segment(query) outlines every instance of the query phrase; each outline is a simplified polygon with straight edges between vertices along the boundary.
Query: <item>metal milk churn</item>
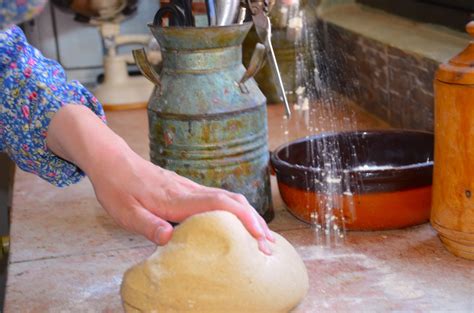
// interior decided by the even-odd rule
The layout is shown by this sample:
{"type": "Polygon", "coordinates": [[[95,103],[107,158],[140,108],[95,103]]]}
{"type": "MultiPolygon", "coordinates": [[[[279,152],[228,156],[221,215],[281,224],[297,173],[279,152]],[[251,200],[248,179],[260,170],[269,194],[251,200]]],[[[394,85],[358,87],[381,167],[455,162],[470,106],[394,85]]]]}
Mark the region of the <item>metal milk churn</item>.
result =
{"type": "Polygon", "coordinates": [[[151,161],[203,185],[221,188],[243,194],[254,208],[268,221],[272,219],[273,215],[268,167],[269,156],[267,140],[267,118],[266,99],[253,79],[240,83],[243,76],[248,73],[242,64],[242,43],[253,23],[245,23],[218,27],[164,27],[149,25],[151,31],[159,43],[163,61],[161,71],[158,75],[147,61],[143,50],[134,50],[134,55],[141,72],[157,85],[148,105],[150,151],[151,161]]]}
{"type": "MultiPolygon", "coordinates": [[[[474,260],[474,39],[472,39],[468,47],[446,64],[442,64],[436,74],[435,87],[435,144],[432,211],[431,216],[431,222],[447,249],[455,255],[474,260]]],[[[467,26],[468,33],[474,38],[474,22],[470,22],[467,26]]]]}

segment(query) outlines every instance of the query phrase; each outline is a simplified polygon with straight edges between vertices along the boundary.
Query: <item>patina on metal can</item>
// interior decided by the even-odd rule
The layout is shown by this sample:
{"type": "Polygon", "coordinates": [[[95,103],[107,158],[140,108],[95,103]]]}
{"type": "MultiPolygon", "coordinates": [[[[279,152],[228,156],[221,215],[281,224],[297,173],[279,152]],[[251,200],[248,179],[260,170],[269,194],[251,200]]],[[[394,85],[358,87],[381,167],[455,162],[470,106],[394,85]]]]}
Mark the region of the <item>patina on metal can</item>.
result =
{"type": "Polygon", "coordinates": [[[203,185],[221,188],[244,195],[253,207],[268,221],[272,219],[273,215],[268,167],[269,157],[267,139],[268,137],[266,99],[253,79],[246,81],[245,88],[239,87],[239,82],[246,70],[242,64],[242,43],[252,24],[246,23],[229,26],[199,28],[163,27],[148,25],[160,45],[163,61],[160,75],[156,74],[145,58],[135,57],[142,73],[157,84],[148,106],[150,150],[151,161],[160,166],[174,171],[203,185]]]}

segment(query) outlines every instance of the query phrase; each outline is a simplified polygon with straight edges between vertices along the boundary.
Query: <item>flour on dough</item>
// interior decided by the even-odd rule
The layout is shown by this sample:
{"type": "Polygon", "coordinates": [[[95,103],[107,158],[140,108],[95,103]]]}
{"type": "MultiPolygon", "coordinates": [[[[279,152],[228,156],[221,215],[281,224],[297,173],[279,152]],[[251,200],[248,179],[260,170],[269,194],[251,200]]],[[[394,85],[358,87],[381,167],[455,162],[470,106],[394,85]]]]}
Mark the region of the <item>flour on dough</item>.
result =
{"type": "Polygon", "coordinates": [[[273,254],[269,257],[258,250],[257,242],[233,214],[222,211],[214,211],[196,215],[189,218],[176,228],[170,242],[165,247],[159,247],[151,257],[130,269],[125,273],[121,289],[121,293],[124,307],[127,312],[141,312],[244,313],[278,313],[288,312],[297,305],[306,294],[308,287],[308,278],[306,269],[300,257],[290,243],[281,236],[275,233],[276,243],[270,243],[273,254]]]}

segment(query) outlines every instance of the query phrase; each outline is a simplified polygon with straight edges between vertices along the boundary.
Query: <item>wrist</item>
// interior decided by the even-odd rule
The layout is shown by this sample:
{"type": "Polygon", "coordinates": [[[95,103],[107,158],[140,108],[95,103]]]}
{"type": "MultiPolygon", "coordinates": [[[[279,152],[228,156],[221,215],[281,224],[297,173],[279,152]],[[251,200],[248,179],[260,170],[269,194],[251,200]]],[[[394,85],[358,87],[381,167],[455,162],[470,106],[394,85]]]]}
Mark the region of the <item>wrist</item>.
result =
{"type": "Polygon", "coordinates": [[[107,174],[121,169],[128,164],[132,164],[137,157],[136,153],[130,148],[122,138],[114,134],[115,138],[111,138],[101,143],[95,144],[89,151],[89,155],[84,160],[80,161],[81,165],[79,166],[93,182],[107,174]]]}

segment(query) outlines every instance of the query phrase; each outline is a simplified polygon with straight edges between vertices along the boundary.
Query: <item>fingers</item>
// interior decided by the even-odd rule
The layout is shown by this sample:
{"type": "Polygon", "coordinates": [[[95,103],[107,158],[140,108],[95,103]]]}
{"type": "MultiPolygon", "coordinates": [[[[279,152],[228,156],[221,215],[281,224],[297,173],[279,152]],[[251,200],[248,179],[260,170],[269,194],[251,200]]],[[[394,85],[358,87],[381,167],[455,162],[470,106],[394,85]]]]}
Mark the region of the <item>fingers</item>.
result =
{"type": "Polygon", "coordinates": [[[248,201],[243,195],[239,194],[232,194],[231,192],[231,197],[236,201],[244,205],[251,211],[252,211],[255,216],[255,217],[259,222],[267,240],[274,242],[275,240],[266,222],[265,221],[258,213],[249,203],[248,201]]]}
{"type": "Polygon", "coordinates": [[[206,187],[198,184],[189,179],[167,170],[157,167],[158,170],[154,180],[161,182],[162,187],[158,193],[156,190],[143,190],[137,200],[141,203],[141,205],[149,210],[149,214],[155,217],[159,216],[164,219],[175,222],[180,222],[194,214],[216,210],[224,210],[236,215],[252,236],[257,239],[260,250],[267,254],[271,254],[267,240],[275,241],[266,223],[258,214],[243,195],[230,192],[222,189],[206,187]]]}
{"type": "Polygon", "coordinates": [[[250,204],[243,194],[238,194],[227,191],[224,191],[226,195],[241,205],[242,205],[246,208],[240,212],[243,214],[241,215],[236,214],[246,227],[249,228],[245,225],[245,221],[242,217],[242,215],[251,215],[253,222],[257,221],[260,226],[259,228],[263,231],[263,236],[260,237],[261,232],[258,237],[253,236],[258,240],[258,247],[264,254],[271,255],[272,253],[268,244],[266,240],[273,242],[275,242],[275,239],[271,233],[266,222],[250,204]]]}
{"type": "Polygon", "coordinates": [[[265,254],[268,255],[272,255],[272,252],[267,243],[265,239],[259,239],[261,240],[257,240],[259,249],[261,251],[265,254]]]}
{"type": "Polygon", "coordinates": [[[272,234],[271,231],[268,226],[264,219],[259,215],[257,213],[257,218],[259,219],[261,226],[262,224],[263,231],[264,229],[266,239],[274,243],[275,242],[275,238],[272,234]]]}
{"type": "Polygon", "coordinates": [[[175,199],[174,198],[172,206],[175,209],[169,215],[170,220],[180,221],[191,215],[207,211],[224,210],[236,215],[252,236],[257,239],[259,248],[264,253],[270,256],[271,252],[266,239],[269,232],[268,227],[264,221],[259,217],[254,208],[249,205],[237,201],[226,192],[218,191],[220,192],[212,192],[206,191],[205,193],[191,194],[186,197],[175,199]]]}
{"type": "Polygon", "coordinates": [[[270,232],[267,225],[254,208],[249,203],[243,195],[233,193],[226,191],[223,193],[220,191],[219,195],[223,194],[224,195],[216,197],[215,210],[223,210],[222,206],[225,202],[228,206],[226,210],[236,215],[247,229],[252,236],[257,239],[259,250],[268,255],[272,254],[267,242],[267,236],[270,232]]]}
{"type": "Polygon", "coordinates": [[[209,188],[212,190],[216,192],[223,192],[233,199],[246,207],[250,211],[252,211],[255,215],[261,226],[261,227],[265,234],[266,239],[267,239],[272,242],[275,242],[275,239],[270,230],[266,222],[250,204],[246,198],[246,197],[241,194],[233,193],[228,191],[215,188],[209,188]]]}
{"type": "Polygon", "coordinates": [[[140,234],[144,235],[148,239],[153,242],[159,245],[163,245],[167,243],[172,237],[173,227],[169,223],[153,214],[149,211],[144,208],[140,207],[135,207],[130,217],[130,221],[125,223],[130,225],[128,228],[133,231],[140,234]]]}
{"type": "Polygon", "coordinates": [[[177,221],[181,221],[191,215],[208,211],[224,210],[234,214],[238,217],[249,231],[253,237],[257,238],[264,237],[265,234],[258,220],[255,215],[241,204],[237,202],[224,193],[208,192],[204,193],[200,192],[198,193],[194,193],[184,197],[173,199],[173,213],[171,213],[173,220],[178,219],[177,221]]]}

